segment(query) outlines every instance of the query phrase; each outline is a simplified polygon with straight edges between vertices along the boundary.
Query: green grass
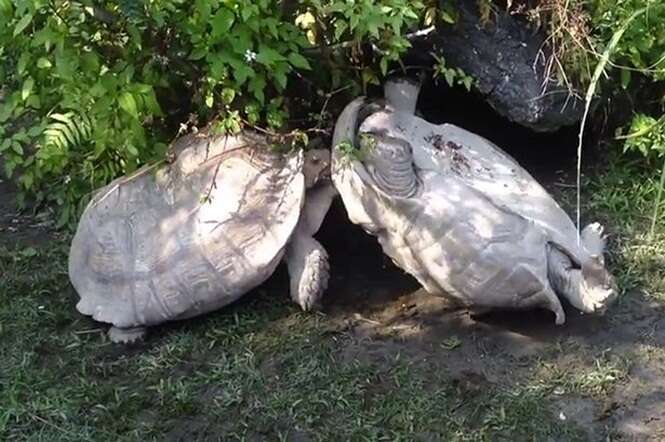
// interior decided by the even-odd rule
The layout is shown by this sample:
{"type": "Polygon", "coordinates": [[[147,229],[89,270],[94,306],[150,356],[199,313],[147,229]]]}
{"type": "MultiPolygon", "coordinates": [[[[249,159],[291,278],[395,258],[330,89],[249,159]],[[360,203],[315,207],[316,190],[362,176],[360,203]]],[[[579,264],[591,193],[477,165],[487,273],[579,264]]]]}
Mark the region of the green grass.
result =
{"type": "Polygon", "coordinates": [[[396,353],[377,360],[349,357],[344,350],[350,345],[361,345],[343,331],[334,328],[324,315],[302,313],[288,303],[285,296],[264,294],[209,316],[154,330],[146,343],[126,348],[108,344],[99,325],[74,313],[75,296],[67,281],[65,245],[52,244],[48,251],[4,250],[1,254],[0,268],[5,276],[0,284],[0,374],[0,437],[7,440],[72,441],[162,440],[167,436],[175,437],[182,431],[188,440],[217,438],[244,440],[254,437],[276,440],[307,436],[315,440],[413,440],[414,435],[449,440],[494,440],[498,437],[520,435],[531,440],[543,440],[554,435],[575,441],[581,434],[574,425],[557,422],[547,404],[547,389],[518,385],[499,386],[491,384],[470,387],[453,381],[434,364],[419,364],[396,353]]]}
{"type": "MultiPolygon", "coordinates": [[[[465,380],[439,366],[436,358],[416,359],[401,353],[400,347],[376,357],[366,351],[370,346],[324,315],[302,313],[288,301],[286,293],[262,293],[205,317],[153,329],[145,343],[127,347],[112,345],[104,335],[105,327],[75,312],[76,297],[66,275],[67,243],[55,241],[42,249],[0,249],[0,381],[0,440],[61,441],[230,440],[375,440],[567,441],[587,440],[587,434],[570,419],[559,420],[556,400],[564,394],[604,401],[626,377],[630,362],[612,353],[592,353],[576,344],[553,345],[548,353],[531,357],[505,381],[465,380]],[[565,365],[561,358],[573,355],[574,364],[565,365]]],[[[587,184],[586,213],[599,217],[613,234],[611,264],[625,287],[643,285],[653,296],[662,297],[665,291],[661,262],[665,245],[665,223],[660,220],[656,239],[646,239],[657,175],[626,164],[612,162],[604,175],[587,184]]],[[[452,357],[469,343],[456,338],[454,345],[443,342],[436,351],[452,357]]],[[[470,363],[480,369],[487,360],[470,363]]]]}
{"type": "Polygon", "coordinates": [[[654,236],[650,238],[650,229],[652,221],[654,205],[657,197],[659,184],[659,170],[644,166],[644,160],[640,158],[632,160],[625,156],[609,156],[607,168],[603,174],[586,183],[587,203],[586,212],[598,215],[610,234],[609,263],[621,286],[626,292],[638,288],[656,300],[665,301],[665,274],[662,269],[665,265],[665,213],[661,211],[655,225],[654,236]]]}

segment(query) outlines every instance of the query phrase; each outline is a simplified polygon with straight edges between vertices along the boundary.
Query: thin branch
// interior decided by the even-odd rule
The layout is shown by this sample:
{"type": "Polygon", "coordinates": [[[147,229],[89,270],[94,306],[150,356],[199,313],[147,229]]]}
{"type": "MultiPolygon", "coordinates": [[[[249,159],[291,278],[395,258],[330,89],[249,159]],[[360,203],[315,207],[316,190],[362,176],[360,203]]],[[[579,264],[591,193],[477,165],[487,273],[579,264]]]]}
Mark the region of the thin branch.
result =
{"type": "MultiPolygon", "coordinates": [[[[356,40],[350,40],[330,45],[326,45],[313,48],[308,48],[303,51],[306,54],[310,54],[321,53],[327,51],[335,51],[352,47],[359,42],[356,40]]],[[[404,38],[409,41],[432,34],[437,28],[433,25],[420,30],[405,34],[404,38]]],[[[372,46],[375,51],[381,53],[384,52],[373,44],[372,46]]]]}
{"type": "Polygon", "coordinates": [[[319,120],[316,127],[319,128],[323,120],[325,112],[329,103],[329,102],[333,96],[338,94],[348,89],[353,86],[350,83],[349,85],[342,87],[341,87],[326,94],[326,99],[319,114],[319,120]]]}

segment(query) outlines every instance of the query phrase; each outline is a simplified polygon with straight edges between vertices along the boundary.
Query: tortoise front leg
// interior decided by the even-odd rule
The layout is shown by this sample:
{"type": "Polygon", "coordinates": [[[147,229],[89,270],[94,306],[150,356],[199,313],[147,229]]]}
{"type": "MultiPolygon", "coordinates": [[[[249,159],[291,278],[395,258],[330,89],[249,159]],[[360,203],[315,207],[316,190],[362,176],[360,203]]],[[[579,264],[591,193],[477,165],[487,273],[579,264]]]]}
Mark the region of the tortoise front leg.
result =
{"type": "Polygon", "coordinates": [[[292,299],[306,311],[319,308],[322,296],[327,287],[329,278],[329,269],[328,254],[320,243],[301,230],[296,230],[288,246],[285,257],[290,277],[290,291],[292,299]]]}
{"type": "Polygon", "coordinates": [[[285,257],[290,277],[290,291],[292,299],[306,311],[319,307],[322,296],[327,287],[329,278],[329,268],[328,255],[324,247],[312,237],[319,229],[335,195],[336,191],[332,185],[324,184],[307,191],[305,202],[298,224],[286,249],[285,257]]]}

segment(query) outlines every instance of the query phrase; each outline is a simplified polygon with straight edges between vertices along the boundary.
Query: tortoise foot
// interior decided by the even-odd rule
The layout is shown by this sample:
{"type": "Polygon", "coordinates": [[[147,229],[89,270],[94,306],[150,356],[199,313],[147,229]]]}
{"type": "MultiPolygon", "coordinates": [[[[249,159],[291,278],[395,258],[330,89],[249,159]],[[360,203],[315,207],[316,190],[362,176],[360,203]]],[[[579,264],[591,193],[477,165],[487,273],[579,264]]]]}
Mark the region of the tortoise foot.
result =
{"type": "Polygon", "coordinates": [[[113,326],[108,330],[108,335],[110,339],[113,343],[129,344],[141,341],[145,338],[146,332],[146,327],[121,328],[113,326]]]}

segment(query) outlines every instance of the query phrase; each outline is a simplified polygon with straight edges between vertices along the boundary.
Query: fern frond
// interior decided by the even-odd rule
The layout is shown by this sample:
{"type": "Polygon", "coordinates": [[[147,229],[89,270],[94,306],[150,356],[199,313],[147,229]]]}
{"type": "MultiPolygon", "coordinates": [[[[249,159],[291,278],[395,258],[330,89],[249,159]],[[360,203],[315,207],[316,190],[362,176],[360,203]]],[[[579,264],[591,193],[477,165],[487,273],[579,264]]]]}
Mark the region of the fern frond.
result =
{"type": "Polygon", "coordinates": [[[75,149],[88,141],[92,138],[93,128],[93,121],[86,114],[77,114],[73,112],[69,112],[64,114],[55,113],[48,116],[52,121],[48,125],[44,131],[44,147],[56,147],[64,151],[75,149]]]}

